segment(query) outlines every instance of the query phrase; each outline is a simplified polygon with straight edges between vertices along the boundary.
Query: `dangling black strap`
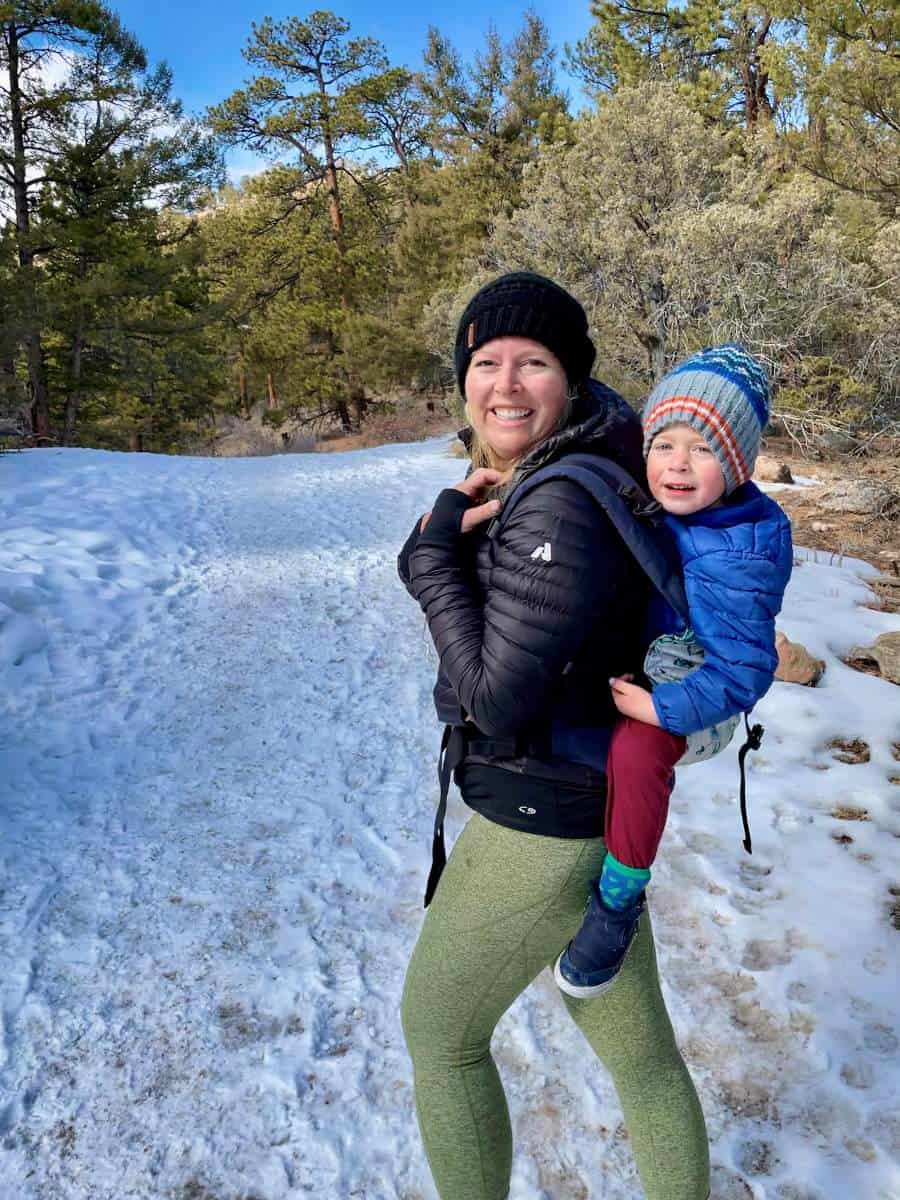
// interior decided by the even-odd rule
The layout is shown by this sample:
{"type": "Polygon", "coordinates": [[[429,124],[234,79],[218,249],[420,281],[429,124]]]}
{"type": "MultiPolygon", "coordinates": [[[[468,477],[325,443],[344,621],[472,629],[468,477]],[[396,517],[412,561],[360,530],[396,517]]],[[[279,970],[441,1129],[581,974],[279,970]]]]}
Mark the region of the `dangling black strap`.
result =
{"type": "Polygon", "coordinates": [[[444,826],[449,788],[454,769],[465,759],[467,746],[465,727],[446,725],[443,733],[438,763],[438,775],[440,790],[440,799],[435,819],[432,854],[432,864],[426,886],[424,901],[424,908],[428,907],[434,895],[446,863],[446,853],[444,837],[444,826]]]}
{"type": "Polygon", "coordinates": [[[745,758],[749,750],[759,750],[764,733],[764,728],[759,724],[750,725],[747,713],[744,714],[746,733],[746,738],[739,751],[740,787],[740,808],[744,834],[743,846],[748,854],[752,854],[752,845],[747,810],[745,758]]]}

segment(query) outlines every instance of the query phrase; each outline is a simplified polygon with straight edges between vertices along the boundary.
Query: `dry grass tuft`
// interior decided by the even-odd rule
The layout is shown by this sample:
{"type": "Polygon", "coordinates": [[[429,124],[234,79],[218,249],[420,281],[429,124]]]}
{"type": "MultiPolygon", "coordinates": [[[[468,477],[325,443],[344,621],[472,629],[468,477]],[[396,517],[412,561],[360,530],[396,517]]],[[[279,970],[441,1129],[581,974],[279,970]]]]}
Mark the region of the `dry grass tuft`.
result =
{"type": "Polygon", "coordinates": [[[870,762],[870,747],[863,739],[832,738],[826,745],[827,748],[832,750],[834,759],[847,764],[858,764],[870,762]]]}

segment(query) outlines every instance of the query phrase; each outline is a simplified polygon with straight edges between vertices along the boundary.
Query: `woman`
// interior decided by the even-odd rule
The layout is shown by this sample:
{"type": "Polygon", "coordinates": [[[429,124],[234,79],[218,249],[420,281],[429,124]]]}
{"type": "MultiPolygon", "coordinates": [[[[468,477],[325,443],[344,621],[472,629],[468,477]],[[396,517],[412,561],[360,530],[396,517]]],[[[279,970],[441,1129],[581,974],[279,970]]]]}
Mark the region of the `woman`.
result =
{"type": "MultiPolygon", "coordinates": [[[[603,861],[604,756],[615,714],[606,682],[639,664],[647,581],[597,502],[572,479],[550,479],[522,496],[504,523],[493,522],[502,498],[535,471],[574,452],[600,455],[642,479],[641,426],[616,393],[588,378],[595,356],[584,311],[573,297],[544,277],[518,272],[489,283],[472,299],[461,319],[454,352],[458,383],[466,401],[472,471],[465,481],[440,493],[432,511],[417,524],[400,557],[400,575],[424,610],[441,661],[435,697],[439,718],[453,731],[455,778],[472,815],[441,874],[439,837],[430,891],[440,877],[409,967],[403,1001],[403,1027],[414,1067],[417,1111],[425,1148],[441,1200],[505,1200],[509,1191],[512,1143],[507,1105],[489,1045],[496,1023],[517,996],[563,949],[579,928],[590,884],[603,861]]],[[[709,1192],[708,1142],[698,1098],[677,1047],[659,988],[650,924],[645,915],[614,987],[590,1001],[563,997],[569,1012],[616,1083],[647,1200],[705,1200],[709,1192]]]]}

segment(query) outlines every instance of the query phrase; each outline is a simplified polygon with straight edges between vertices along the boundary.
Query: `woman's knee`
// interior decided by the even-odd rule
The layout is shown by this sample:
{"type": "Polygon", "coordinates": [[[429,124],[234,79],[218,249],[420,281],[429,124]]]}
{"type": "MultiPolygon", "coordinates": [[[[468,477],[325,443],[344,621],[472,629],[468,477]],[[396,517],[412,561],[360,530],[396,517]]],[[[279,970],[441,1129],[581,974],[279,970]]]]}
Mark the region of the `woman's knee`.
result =
{"type": "Polygon", "coordinates": [[[439,973],[420,946],[416,948],[408,968],[401,1003],[401,1024],[407,1047],[415,1065],[426,1059],[450,1064],[459,1057],[464,1030],[464,1021],[460,1020],[464,1003],[461,995],[454,1004],[452,992],[440,978],[439,973]]]}
{"type": "Polygon", "coordinates": [[[401,1002],[400,1015],[403,1034],[411,1056],[415,1058],[415,1050],[423,1038],[427,1038],[430,1031],[426,1028],[429,1010],[427,1005],[423,1005],[418,982],[415,954],[408,967],[401,1002]]]}

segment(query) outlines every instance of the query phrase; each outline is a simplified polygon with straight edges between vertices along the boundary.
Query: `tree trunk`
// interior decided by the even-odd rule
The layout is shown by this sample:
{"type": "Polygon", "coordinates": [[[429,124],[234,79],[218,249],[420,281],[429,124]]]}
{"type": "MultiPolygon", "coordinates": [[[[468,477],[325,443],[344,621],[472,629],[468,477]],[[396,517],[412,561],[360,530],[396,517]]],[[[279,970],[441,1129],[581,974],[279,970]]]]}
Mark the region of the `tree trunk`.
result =
{"type": "Polygon", "coordinates": [[[329,213],[332,227],[337,243],[340,257],[343,262],[344,250],[343,244],[344,222],[333,145],[330,133],[326,130],[323,135],[323,142],[326,159],[326,184],[329,201],[329,213]]]}
{"type": "Polygon", "coordinates": [[[246,417],[249,416],[246,373],[242,362],[239,369],[239,401],[241,414],[246,417]]]}
{"type": "Polygon", "coordinates": [[[268,403],[269,410],[277,409],[278,405],[278,402],[275,391],[272,374],[268,372],[266,376],[268,403]]]}
{"type": "Polygon", "coordinates": [[[7,414],[17,413],[20,407],[20,401],[18,383],[16,376],[15,362],[14,355],[10,354],[0,358],[0,409],[7,414]]]}
{"type": "Polygon", "coordinates": [[[756,93],[753,86],[749,64],[744,64],[742,68],[742,76],[744,92],[745,112],[745,126],[748,131],[754,130],[757,124],[758,114],[756,93]]]}
{"type": "Polygon", "coordinates": [[[336,409],[341,425],[343,434],[349,434],[354,431],[349,408],[346,402],[341,399],[336,402],[336,409]]]}
{"type": "Polygon", "coordinates": [[[84,343],[84,328],[85,324],[83,308],[79,308],[75,332],[73,336],[71,351],[70,385],[65,398],[64,425],[62,445],[70,446],[74,440],[75,428],[82,398],[81,384],[84,343]]]}
{"type": "MultiPolygon", "coordinates": [[[[807,100],[808,114],[808,135],[814,148],[819,151],[824,150],[828,139],[828,127],[822,99],[818,97],[808,96],[807,100]]],[[[827,65],[828,46],[827,38],[820,33],[807,32],[807,55],[810,61],[815,55],[816,65],[811,69],[817,73],[824,71],[827,65]]]]}
{"type": "Polygon", "coordinates": [[[22,97],[20,83],[18,29],[10,22],[6,29],[8,59],[9,107],[13,146],[13,191],[16,225],[16,241],[19,270],[18,274],[24,298],[24,340],[28,369],[32,432],[36,438],[49,439],[51,435],[49,401],[43,348],[37,310],[34,256],[30,243],[30,222],[22,97]]]}
{"type": "MultiPolygon", "coordinates": [[[[352,310],[348,283],[344,241],[344,222],[332,132],[328,119],[322,119],[322,142],[325,159],[326,188],[328,193],[330,218],[339,260],[339,286],[342,310],[346,317],[352,310]]],[[[344,432],[355,433],[359,432],[366,406],[364,391],[358,381],[351,378],[350,383],[351,392],[350,407],[343,401],[338,402],[338,412],[344,432]]],[[[327,91],[320,65],[317,73],[319,94],[321,98],[323,113],[327,111],[327,91]]]]}
{"type": "Polygon", "coordinates": [[[134,452],[142,452],[144,449],[144,434],[140,431],[132,431],[129,437],[129,449],[134,452]]]}
{"type": "Polygon", "coordinates": [[[648,356],[648,364],[652,380],[654,385],[660,381],[665,374],[666,366],[667,335],[664,313],[666,294],[665,284],[661,278],[657,278],[650,284],[647,319],[648,332],[643,340],[648,356]]]}
{"type": "Polygon", "coordinates": [[[662,379],[666,372],[666,344],[662,339],[655,337],[648,337],[645,342],[648,358],[648,363],[654,387],[662,379]]]}
{"type": "MultiPolygon", "coordinates": [[[[760,63],[759,52],[770,32],[772,21],[772,16],[763,13],[762,24],[755,31],[744,26],[748,35],[752,41],[747,53],[747,60],[742,64],[741,71],[745,101],[745,122],[747,130],[752,131],[763,113],[770,118],[774,117],[774,108],[767,94],[769,75],[763,71],[760,63]]],[[[744,19],[749,24],[748,18],[744,19]]]]}
{"type": "Polygon", "coordinates": [[[355,386],[351,393],[351,418],[353,426],[353,432],[358,432],[361,428],[365,413],[368,406],[368,402],[363,387],[355,386]]]}

